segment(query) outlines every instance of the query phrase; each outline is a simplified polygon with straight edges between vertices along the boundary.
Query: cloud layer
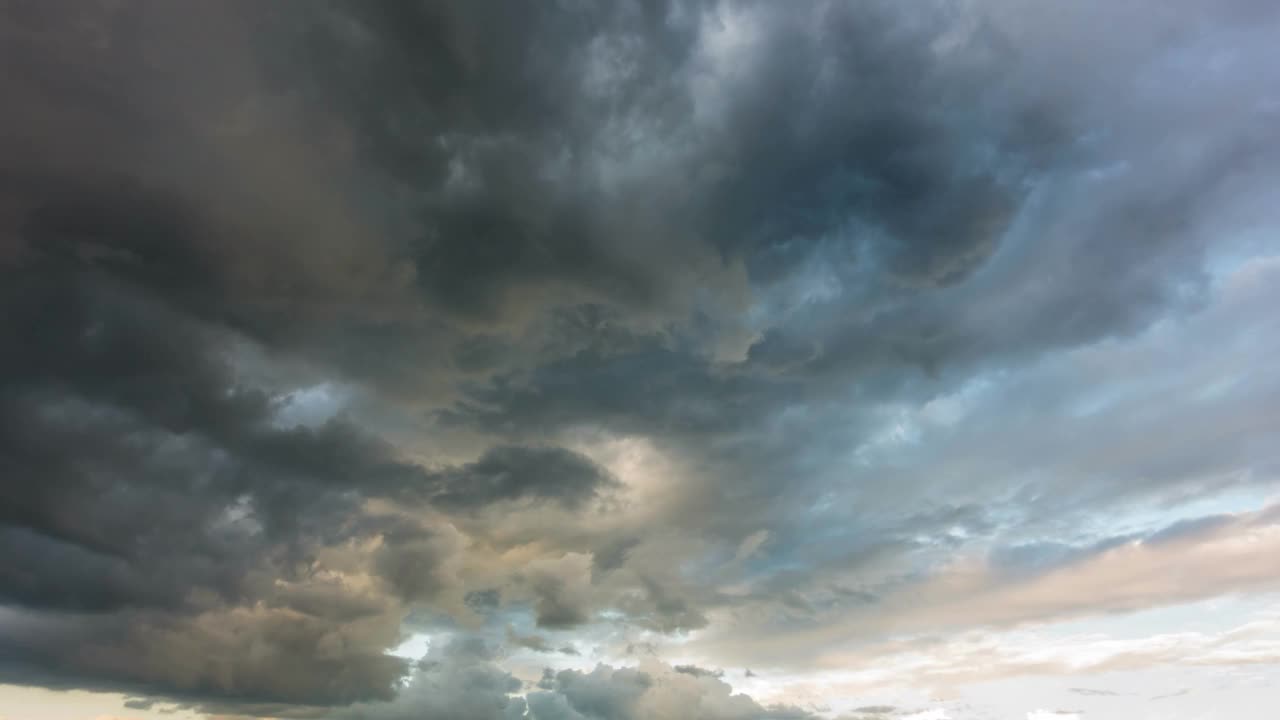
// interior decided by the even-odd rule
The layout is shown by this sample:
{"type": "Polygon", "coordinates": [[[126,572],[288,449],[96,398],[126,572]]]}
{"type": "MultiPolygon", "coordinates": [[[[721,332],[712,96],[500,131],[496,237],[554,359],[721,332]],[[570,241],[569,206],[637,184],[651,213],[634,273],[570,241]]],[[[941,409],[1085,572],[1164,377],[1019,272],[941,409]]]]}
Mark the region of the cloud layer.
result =
{"type": "Polygon", "coordinates": [[[802,704],[744,667],[777,677],[855,667],[954,636],[1275,590],[1277,373],[1277,95],[1270,76],[1280,16],[1266,1],[1082,2],[1051,8],[997,0],[780,4],[763,2],[159,2],[96,1],[69,8],[12,1],[0,13],[0,524],[0,683],[116,691],[211,712],[285,717],[606,720],[801,718],[844,711],[821,698],[802,704]]]}

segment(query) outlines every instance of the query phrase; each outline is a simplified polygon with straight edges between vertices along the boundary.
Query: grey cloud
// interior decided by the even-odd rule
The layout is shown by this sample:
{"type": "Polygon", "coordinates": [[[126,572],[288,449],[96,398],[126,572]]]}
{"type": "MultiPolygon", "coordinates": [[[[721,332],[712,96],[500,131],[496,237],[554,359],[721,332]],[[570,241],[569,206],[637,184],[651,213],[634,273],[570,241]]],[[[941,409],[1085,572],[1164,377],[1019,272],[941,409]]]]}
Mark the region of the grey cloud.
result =
{"type": "Polygon", "coordinates": [[[590,611],[586,604],[586,600],[575,593],[563,579],[548,575],[533,578],[531,585],[535,598],[535,618],[539,627],[556,628],[568,628],[588,622],[590,611]]]}
{"type": "Polygon", "coordinates": [[[398,543],[387,543],[375,553],[372,559],[373,570],[388,581],[399,597],[418,599],[428,599],[447,586],[447,581],[438,575],[438,569],[448,554],[448,548],[442,548],[431,542],[430,538],[398,543]]]}
{"type": "Polygon", "coordinates": [[[637,621],[663,632],[672,632],[684,630],[695,630],[706,626],[708,622],[707,618],[690,599],[686,598],[680,591],[669,587],[653,577],[641,576],[639,581],[644,589],[643,600],[630,603],[630,608],[637,621]]]}
{"type": "Polygon", "coordinates": [[[592,562],[593,576],[604,574],[622,567],[632,549],[641,541],[636,538],[618,538],[598,547],[593,553],[592,562]]]}
{"type": "Polygon", "coordinates": [[[392,194],[401,186],[422,200],[399,209],[415,227],[406,244],[418,288],[430,302],[472,319],[499,323],[517,300],[537,293],[602,295],[626,301],[652,301],[660,284],[656,268],[628,263],[629,254],[600,231],[610,200],[589,184],[584,165],[610,128],[603,118],[611,114],[661,126],[679,121],[683,100],[675,93],[683,48],[690,44],[691,32],[672,23],[669,3],[611,6],[586,3],[570,9],[532,6],[521,8],[486,2],[419,7],[405,2],[376,8],[359,3],[336,3],[303,11],[303,47],[313,48],[304,65],[285,57],[290,77],[307,76],[310,99],[318,108],[347,118],[377,172],[384,173],[392,194]],[[616,54],[619,71],[601,83],[591,76],[616,54]]]}
{"type": "Polygon", "coordinates": [[[494,665],[492,652],[478,639],[464,637],[452,641],[440,648],[433,648],[392,702],[357,704],[331,716],[336,720],[511,720],[525,716],[525,703],[519,696],[511,697],[523,686],[519,680],[494,665]]]}
{"type": "Polygon", "coordinates": [[[724,675],[723,670],[711,670],[699,667],[695,665],[676,665],[672,667],[675,672],[690,675],[697,677],[713,677],[718,678],[724,675]]]}
{"type": "Polygon", "coordinates": [[[496,589],[487,589],[468,592],[464,599],[467,606],[472,608],[478,612],[491,613],[499,607],[501,600],[501,592],[496,589]]]}
{"type": "Polygon", "coordinates": [[[531,693],[529,700],[531,713],[537,718],[557,719],[561,717],[588,718],[627,718],[640,697],[654,685],[653,679],[648,673],[630,668],[614,669],[601,666],[589,673],[561,671],[539,685],[554,691],[554,695],[531,693]]]}
{"type": "Polygon", "coordinates": [[[472,388],[464,402],[440,414],[446,423],[473,424],[495,432],[510,428],[517,433],[528,433],[538,428],[599,423],[620,432],[675,434],[716,433],[739,428],[751,422],[762,410],[781,403],[798,389],[794,383],[773,382],[757,383],[751,377],[732,372],[718,373],[706,359],[663,347],[662,338],[648,337],[642,348],[617,354],[589,350],[539,367],[525,383],[517,384],[502,377],[490,385],[472,388]]]}
{"type": "Polygon", "coordinates": [[[598,666],[589,673],[570,670],[546,674],[536,690],[527,696],[531,716],[539,720],[650,720],[675,716],[697,718],[701,720],[804,720],[814,716],[799,709],[784,707],[763,707],[745,695],[733,694],[729,686],[715,677],[689,675],[662,665],[651,664],[638,669],[598,666]]]}
{"type": "Polygon", "coordinates": [[[506,638],[507,642],[540,653],[559,653],[567,655],[579,655],[578,650],[571,645],[554,646],[550,640],[544,636],[535,634],[523,635],[516,632],[508,626],[506,638]]]}
{"type": "MultiPolygon", "coordinates": [[[[1220,398],[1174,400],[1159,388],[1083,417],[1071,395],[1120,375],[1054,366],[1058,354],[1135,339],[1169,317],[1184,318],[1199,347],[1223,347],[1246,322],[1260,342],[1235,355],[1265,368],[1269,296],[1260,291],[1223,309],[1218,245],[1258,230],[1276,177],[1274,91],[1265,83],[1277,13],[1264,2],[1076,3],[1047,12],[1001,2],[937,2],[905,12],[898,4],[365,2],[200,3],[180,9],[152,1],[59,9],[24,1],[0,9],[0,95],[9,109],[0,122],[0,680],[127,690],[265,714],[391,697],[408,667],[385,653],[415,607],[501,626],[498,613],[529,613],[540,627],[574,629],[616,609],[627,626],[671,634],[709,627],[719,610],[801,624],[854,606],[866,611],[973,541],[992,544],[991,563],[1011,576],[1034,576],[1127,543],[1170,544],[1220,527],[1215,517],[1117,537],[1092,537],[1077,520],[1150,499],[1175,504],[1231,473],[1273,477],[1266,422],[1276,385],[1262,369],[1220,398]],[[632,485],[568,437],[641,439],[671,463],[632,485]],[[340,383],[358,400],[319,420],[285,412],[292,396],[313,382],[340,383]],[[984,379],[1001,387],[945,423],[921,417],[984,379]],[[660,522],[681,554],[659,573],[644,540],[660,522]],[[770,543],[729,568],[742,539],[764,529],[770,543]],[[660,496],[662,506],[637,527],[626,502],[660,496]],[[584,567],[546,570],[572,551],[584,567]]],[[[668,702],[717,718],[800,717],[736,698],[717,680],[680,671],[604,669],[552,676],[527,702],[532,718],[658,718],[668,702]]],[[[496,658],[462,644],[438,650],[393,703],[358,705],[368,717],[514,718],[526,709],[496,658]]],[[[1193,348],[1157,357],[1204,376],[1230,373],[1193,348]]],[[[574,647],[528,635],[514,640],[540,652],[574,647]]]]}
{"type": "Polygon", "coordinates": [[[546,670],[535,688],[521,698],[519,681],[495,667],[487,651],[478,651],[474,640],[463,640],[464,648],[456,641],[439,650],[433,650],[425,666],[412,677],[395,702],[357,705],[334,716],[340,720],[374,720],[452,718],[483,720],[528,717],[538,720],[654,720],[667,717],[687,717],[702,720],[807,720],[815,716],[798,709],[782,707],[764,708],[745,695],[733,694],[728,685],[712,676],[692,676],[663,665],[650,663],[642,669],[598,666],[591,672],[546,670]]]}
{"type": "Polygon", "coordinates": [[[1212,515],[1178,522],[1145,536],[1142,541],[1149,544],[1176,541],[1191,538],[1207,532],[1211,532],[1228,524],[1235,519],[1229,515],[1212,515]]]}
{"type": "MultiPolygon", "coordinates": [[[[155,690],[322,703],[388,695],[402,663],[380,654],[395,634],[372,634],[361,644],[337,645],[320,664],[309,664],[316,647],[350,623],[395,612],[396,600],[429,600],[448,586],[438,570],[455,548],[423,527],[362,519],[361,500],[378,497],[422,505],[437,489],[448,507],[543,495],[573,506],[608,480],[587,462],[557,449],[501,449],[461,469],[429,471],[398,459],[390,446],[338,419],[314,428],[275,425],[275,398],[267,392],[238,386],[229,364],[219,358],[224,335],[167,309],[153,298],[122,290],[103,278],[33,274],[7,287],[8,301],[37,303],[4,324],[5,344],[22,350],[6,354],[2,412],[6,476],[17,481],[4,484],[3,538],[10,559],[0,567],[6,601],[24,606],[54,628],[22,653],[44,673],[61,672],[155,690]],[[283,628],[295,622],[296,639],[282,639],[270,663],[230,682],[212,670],[190,670],[164,660],[183,644],[206,644],[232,664],[250,648],[209,634],[203,625],[211,614],[235,612],[265,602],[283,628]],[[380,545],[367,557],[368,569],[385,581],[387,596],[357,594],[312,575],[316,554],[374,538],[380,545]],[[76,632],[95,633],[94,646],[108,658],[122,652],[130,661],[97,665],[73,653],[86,642],[76,632]],[[61,625],[46,610],[96,614],[61,625]],[[341,682],[323,679],[341,671],[341,682]]],[[[252,619],[245,631],[262,634],[266,620],[252,619]]],[[[14,653],[16,638],[5,635],[5,646],[14,653]]],[[[20,655],[5,665],[17,672],[20,655]]]]}
{"type": "Polygon", "coordinates": [[[7,677],[23,682],[102,689],[154,692],[203,704],[210,701],[260,702],[269,701],[300,705],[341,704],[360,699],[392,697],[391,686],[404,672],[404,662],[381,653],[384,644],[394,639],[399,616],[385,615],[360,622],[334,623],[330,618],[310,616],[284,609],[241,609],[213,610],[188,618],[145,611],[106,615],[53,616],[27,612],[11,616],[21,627],[6,627],[0,665],[7,677]]]}
{"type": "MultiPolygon", "coordinates": [[[[783,385],[752,372],[723,373],[671,346],[620,357],[596,354],[547,365],[522,386],[509,380],[474,392],[475,405],[463,405],[457,414],[494,429],[606,421],[621,432],[699,432],[799,405],[828,387],[813,381],[836,373],[844,382],[884,367],[917,371],[1005,364],[1058,347],[1138,330],[1167,307],[1193,307],[1205,237],[1192,222],[1239,178],[1266,171],[1264,118],[1244,110],[1237,119],[1244,129],[1226,141],[1205,137],[1205,129],[1181,124],[1169,131],[1210,143],[1204,157],[1176,167],[1159,146],[1120,147],[1086,138],[1086,128],[1045,130],[1010,132],[1024,123],[1079,123],[1101,111],[1085,88],[1069,98],[1075,112],[1041,110],[1046,79],[1020,74],[1062,70],[1017,62],[1035,50],[1001,34],[1008,30],[994,19],[964,31],[960,19],[946,13],[908,20],[879,5],[825,9],[832,37],[802,33],[806,18],[784,19],[768,8],[735,5],[743,23],[767,28],[760,51],[742,60],[761,63],[760,73],[745,72],[722,92],[762,98],[725,113],[730,134],[741,124],[752,140],[726,143],[745,155],[732,178],[766,187],[728,191],[719,219],[734,218],[733,208],[783,216],[781,231],[753,214],[739,222],[772,240],[730,246],[725,252],[761,253],[761,268],[808,273],[803,258],[817,257],[832,290],[810,302],[778,300],[784,313],[747,355],[770,371],[782,362],[799,381],[783,385]],[[1035,258],[1027,254],[1018,228],[1008,227],[1014,246],[987,261],[1004,229],[978,241],[904,227],[906,259],[885,262],[920,266],[920,275],[961,286],[943,293],[900,287],[880,277],[874,259],[837,261],[843,252],[832,245],[873,243],[874,234],[827,237],[859,209],[858,197],[827,201],[814,187],[825,187],[823,178],[869,172],[890,196],[864,200],[875,212],[898,213],[893,198],[901,194],[902,215],[929,219],[933,202],[944,224],[965,225],[946,213],[981,212],[982,203],[948,198],[952,191],[965,198],[967,182],[1009,183],[1008,202],[1023,207],[1021,226],[1053,227],[1035,258]],[[951,31],[964,39],[953,58],[936,57],[929,42],[951,31]],[[1128,162],[1134,170],[1094,182],[1089,173],[1102,162],[1128,162]],[[968,256],[989,269],[979,281],[961,282],[968,270],[946,270],[968,256]],[[965,170],[927,165],[962,163],[967,155],[995,156],[997,163],[965,170]],[[638,388],[635,398],[605,396],[604,388],[638,388]],[[815,231],[786,215],[817,216],[815,231]],[[775,247],[800,256],[794,264],[774,256],[775,247]],[[1053,267],[1084,265],[1078,273],[1053,272],[1053,267]],[[1142,236],[1142,247],[1114,240],[1142,236]],[[1017,308],[1003,303],[1011,292],[1020,299],[1017,308]],[[869,42],[843,42],[850,33],[869,42]],[[804,92],[794,103],[778,99],[804,92]],[[794,118],[812,118],[813,130],[794,118]],[[993,71],[1013,64],[1012,74],[993,71]]],[[[870,375],[887,393],[901,378],[870,375]]],[[[766,299],[774,280],[762,277],[756,287],[766,299]]],[[[1143,114],[1146,108],[1124,107],[1116,111],[1143,114]]]]}
{"type": "Polygon", "coordinates": [[[849,255],[859,263],[882,261],[897,278],[934,284],[960,281],[993,252],[1027,190],[1024,181],[1038,157],[1070,142],[1070,136],[1050,137],[1035,98],[1018,98],[991,69],[1012,59],[989,27],[980,27],[957,57],[944,60],[930,51],[931,44],[953,27],[956,18],[947,14],[904,15],[887,4],[871,3],[852,8],[836,4],[815,8],[813,15],[794,15],[762,3],[723,10],[724,22],[758,23],[770,29],[745,56],[729,60],[747,64],[748,70],[728,81],[724,132],[714,147],[730,156],[719,161],[734,169],[713,193],[714,220],[723,243],[748,243],[750,268],[768,278],[827,242],[850,243],[849,255]],[[868,250],[859,251],[850,231],[861,226],[868,250]]]}
{"type": "Polygon", "coordinates": [[[530,499],[552,500],[570,509],[575,509],[617,483],[607,472],[586,458],[563,448],[502,446],[490,449],[476,461],[441,473],[437,489],[432,496],[432,502],[451,509],[465,509],[481,507],[497,502],[530,499]]]}

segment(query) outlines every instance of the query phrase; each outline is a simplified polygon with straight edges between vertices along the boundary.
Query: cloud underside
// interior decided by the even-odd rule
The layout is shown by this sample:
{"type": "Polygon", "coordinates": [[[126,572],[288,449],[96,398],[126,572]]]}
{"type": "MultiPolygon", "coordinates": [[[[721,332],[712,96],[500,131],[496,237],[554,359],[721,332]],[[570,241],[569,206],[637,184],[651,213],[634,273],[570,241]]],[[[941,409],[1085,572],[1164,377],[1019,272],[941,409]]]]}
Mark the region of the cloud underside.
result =
{"type": "Polygon", "coordinates": [[[662,655],[783,670],[876,662],[848,647],[898,648],[922,638],[1274,590],[1278,512],[1264,505],[1280,465],[1274,446],[1279,265],[1266,238],[1275,221],[1277,96],[1265,80],[1280,16],[1265,1],[1088,3],[1037,11],[1000,0],[840,3],[200,2],[146,2],[16,3],[0,13],[0,410],[0,682],[126,692],[217,712],[301,717],[589,720],[805,718],[811,711],[736,695],[724,674],[662,655]],[[417,635],[436,638],[421,660],[389,653],[417,635]],[[539,682],[515,672],[555,664],[539,682]]]}

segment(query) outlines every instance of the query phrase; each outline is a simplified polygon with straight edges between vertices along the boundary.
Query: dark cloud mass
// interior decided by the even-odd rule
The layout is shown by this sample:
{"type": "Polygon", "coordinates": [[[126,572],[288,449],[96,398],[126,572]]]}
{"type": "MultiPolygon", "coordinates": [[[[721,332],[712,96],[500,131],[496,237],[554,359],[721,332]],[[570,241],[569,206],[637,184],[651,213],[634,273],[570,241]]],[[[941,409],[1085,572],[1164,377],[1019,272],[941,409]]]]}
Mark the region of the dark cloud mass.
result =
{"type": "MultiPolygon", "coordinates": [[[[1154,553],[1240,527],[1236,511],[1180,509],[1207,492],[1255,492],[1280,466],[1269,440],[1280,383],[1269,373],[1195,393],[1186,383],[1248,375],[1274,335],[1265,263],[1238,282],[1222,278],[1264,255],[1277,171],[1277,95],[1266,79],[1278,17],[1267,2],[1085,2],[1038,10],[1002,0],[898,2],[551,2],[11,0],[0,8],[0,684],[121,691],[134,711],[169,701],[197,711],[353,720],[604,720],[813,718],[808,710],[756,701],[708,667],[788,668],[797,655],[768,638],[919,606],[894,602],[968,552],[999,586],[1032,582],[1136,546],[1154,553]],[[654,647],[684,641],[699,663],[627,659],[621,648],[654,647]],[[1101,519],[1145,503],[1171,512],[1109,529],[1101,519]],[[1155,369],[1117,390],[1124,358],[1155,369]],[[1188,428],[1217,424],[1220,441],[1191,443],[1188,428]],[[1170,326],[1208,340],[1158,346],[1170,326]],[[1208,348],[1231,345],[1238,361],[1225,370],[1208,348]],[[1182,373],[1163,370],[1155,355],[1186,361],[1182,373]],[[1120,435],[1147,438],[1122,452],[1110,440],[1120,435]],[[1227,329],[1252,328],[1248,345],[1227,329]]],[[[859,704],[854,716],[889,716],[893,707],[859,704]]]]}
{"type": "Polygon", "coordinates": [[[432,495],[432,501],[446,508],[463,508],[485,506],[499,501],[532,498],[554,500],[569,508],[575,508],[596,495],[601,489],[616,485],[598,466],[580,455],[561,448],[534,448],[514,446],[499,446],[489,450],[477,461],[443,472],[438,483],[441,488],[432,495]]]}

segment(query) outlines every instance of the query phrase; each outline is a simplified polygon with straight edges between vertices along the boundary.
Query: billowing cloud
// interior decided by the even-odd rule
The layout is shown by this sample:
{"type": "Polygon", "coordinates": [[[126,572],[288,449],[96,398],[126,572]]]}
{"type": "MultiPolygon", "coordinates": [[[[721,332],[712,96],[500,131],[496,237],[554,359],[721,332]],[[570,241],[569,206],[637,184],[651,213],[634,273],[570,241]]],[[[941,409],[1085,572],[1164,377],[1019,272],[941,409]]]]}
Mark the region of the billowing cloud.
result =
{"type": "MultiPolygon", "coordinates": [[[[558,2],[120,2],[86,1],[69,8],[14,1],[0,11],[0,683],[123,693],[124,711],[174,705],[229,716],[601,720],[876,717],[926,705],[855,698],[793,678],[940,647],[957,638],[1276,591],[1277,370],[1277,96],[1271,80],[1280,12],[1263,0],[1083,2],[1048,8],[998,0],[779,4],[759,1],[558,2]]],[[[1013,676],[1069,666],[993,655],[956,651],[1013,676]]],[[[990,680],[921,660],[920,680],[951,685],[990,680]]],[[[1135,650],[1113,666],[1200,661],[1135,650]]]]}
{"type": "Polygon", "coordinates": [[[732,693],[730,686],[710,674],[694,674],[651,663],[636,669],[599,666],[590,672],[568,670],[557,673],[548,673],[538,685],[539,690],[528,695],[530,715],[538,720],[640,720],[670,717],[694,717],[718,720],[754,719],[803,720],[813,715],[795,708],[780,707],[764,708],[746,696],[732,693]]]}
{"type": "Polygon", "coordinates": [[[522,688],[522,682],[494,665],[492,650],[477,638],[459,638],[440,648],[434,648],[421,660],[394,702],[354,705],[335,716],[343,720],[442,720],[446,718],[462,720],[505,720],[525,717],[525,703],[520,697],[510,697],[522,688]]]}

